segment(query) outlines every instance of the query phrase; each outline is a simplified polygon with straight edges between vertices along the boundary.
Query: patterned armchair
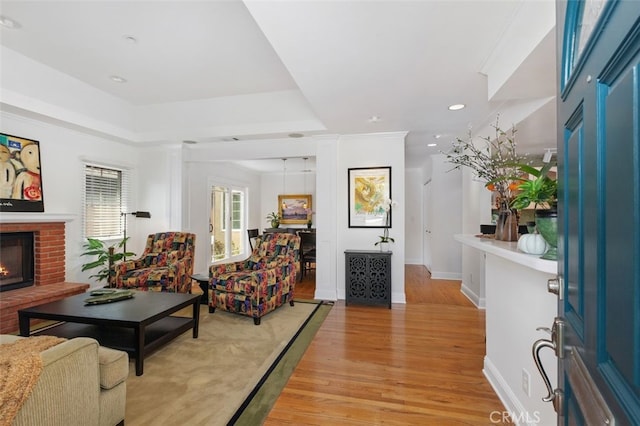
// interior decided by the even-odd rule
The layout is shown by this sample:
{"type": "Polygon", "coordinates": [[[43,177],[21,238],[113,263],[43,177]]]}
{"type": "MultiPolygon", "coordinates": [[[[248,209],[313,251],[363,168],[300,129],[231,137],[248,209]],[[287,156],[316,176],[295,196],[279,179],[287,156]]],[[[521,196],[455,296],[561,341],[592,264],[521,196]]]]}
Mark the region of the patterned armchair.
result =
{"type": "Polygon", "coordinates": [[[115,265],[115,284],[117,288],[168,292],[187,293],[191,292],[191,277],[193,269],[195,242],[195,234],[179,232],[165,232],[148,235],[145,250],[138,259],[125,261],[115,265]]]}
{"type": "Polygon", "coordinates": [[[297,235],[285,233],[266,233],[258,238],[251,256],[246,260],[232,263],[213,265],[210,268],[209,312],[213,313],[218,308],[231,312],[253,317],[255,325],[259,325],[261,317],[288,302],[292,307],[294,303],[293,298],[299,259],[300,239],[297,235]]]}

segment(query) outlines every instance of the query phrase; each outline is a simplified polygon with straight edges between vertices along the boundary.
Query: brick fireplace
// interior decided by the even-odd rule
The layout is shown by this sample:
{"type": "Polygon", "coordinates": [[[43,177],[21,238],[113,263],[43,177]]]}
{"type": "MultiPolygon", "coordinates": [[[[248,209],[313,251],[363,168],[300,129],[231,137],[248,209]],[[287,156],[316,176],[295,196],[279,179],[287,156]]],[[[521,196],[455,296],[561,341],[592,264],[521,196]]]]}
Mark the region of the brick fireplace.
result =
{"type": "Polygon", "coordinates": [[[18,331],[18,319],[17,310],[57,300],[76,294],[85,292],[89,285],[65,282],[65,220],[55,219],[39,221],[35,220],[22,222],[16,221],[7,222],[4,216],[0,218],[0,232],[34,232],[34,285],[29,287],[6,291],[0,293],[0,333],[10,333],[18,331]]]}

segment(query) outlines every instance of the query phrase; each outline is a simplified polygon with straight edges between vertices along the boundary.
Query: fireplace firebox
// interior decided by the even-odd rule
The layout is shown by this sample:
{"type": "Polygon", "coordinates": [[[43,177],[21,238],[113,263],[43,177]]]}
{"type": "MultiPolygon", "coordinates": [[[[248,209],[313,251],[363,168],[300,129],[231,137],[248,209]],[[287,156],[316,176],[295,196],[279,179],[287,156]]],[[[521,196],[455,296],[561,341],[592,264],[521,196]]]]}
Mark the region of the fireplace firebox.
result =
{"type": "Polygon", "coordinates": [[[6,233],[0,233],[0,292],[20,288],[31,286],[34,284],[34,232],[8,232],[6,233]]]}

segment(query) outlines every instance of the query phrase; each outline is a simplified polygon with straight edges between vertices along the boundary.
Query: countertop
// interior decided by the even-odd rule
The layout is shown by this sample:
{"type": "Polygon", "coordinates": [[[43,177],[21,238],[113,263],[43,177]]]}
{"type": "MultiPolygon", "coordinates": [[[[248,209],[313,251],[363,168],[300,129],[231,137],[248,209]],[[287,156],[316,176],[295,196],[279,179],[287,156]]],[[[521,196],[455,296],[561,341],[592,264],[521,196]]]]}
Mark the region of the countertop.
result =
{"type": "Polygon", "coordinates": [[[466,245],[503,258],[513,262],[530,268],[542,272],[553,274],[557,274],[557,261],[542,259],[537,255],[526,254],[517,249],[517,242],[512,242],[498,241],[491,238],[482,238],[474,235],[456,234],[453,239],[466,245]]]}

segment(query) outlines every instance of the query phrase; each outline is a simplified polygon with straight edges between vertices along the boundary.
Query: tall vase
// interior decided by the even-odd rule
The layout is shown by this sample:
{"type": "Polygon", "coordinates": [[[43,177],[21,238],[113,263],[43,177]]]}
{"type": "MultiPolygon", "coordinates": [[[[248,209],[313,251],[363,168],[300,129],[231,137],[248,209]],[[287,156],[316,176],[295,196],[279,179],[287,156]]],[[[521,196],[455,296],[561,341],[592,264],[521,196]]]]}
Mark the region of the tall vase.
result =
{"type": "Polygon", "coordinates": [[[501,204],[501,208],[499,212],[496,224],[495,239],[502,241],[518,241],[518,224],[517,211],[509,208],[506,204],[501,204]]]}
{"type": "Polygon", "coordinates": [[[536,228],[548,244],[549,248],[541,258],[551,260],[557,260],[557,210],[553,209],[548,210],[536,210],[535,214],[536,228]]]}

